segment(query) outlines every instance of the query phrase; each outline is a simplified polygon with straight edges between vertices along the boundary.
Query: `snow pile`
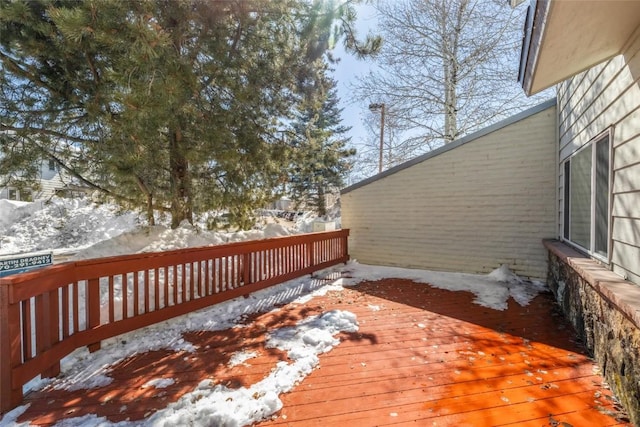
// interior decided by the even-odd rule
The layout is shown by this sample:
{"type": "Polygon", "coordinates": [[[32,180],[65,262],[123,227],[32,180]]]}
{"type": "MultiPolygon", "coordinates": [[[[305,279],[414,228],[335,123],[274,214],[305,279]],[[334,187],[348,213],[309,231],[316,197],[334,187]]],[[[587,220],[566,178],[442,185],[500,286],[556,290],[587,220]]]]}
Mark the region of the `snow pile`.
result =
{"type": "Polygon", "coordinates": [[[27,216],[31,215],[34,211],[42,209],[41,204],[43,203],[33,203],[4,199],[0,199],[0,231],[9,227],[15,222],[18,221],[27,216]]]}
{"type": "Polygon", "coordinates": [[[208,246],[236,242],[286,236],[295,233],[279,224],[267,224],[264,229],[260,230],[229,232],[218,232],[203,230],[184,221],[178,228],[173,229],[163,226],[158,226],[139,228],[134,231],[124,233],[112,239],[103,241],[78,252],[73,258],[77,260],[146,252],[159,252],[194,247],[208,246]]]}
{"type": "Polygon", "coordinates": [[[40,201],[20,204],[0,199],[0,254],[8,254],[46,250],[52,250],[56,253],[62,253],[87,247],[101,241],[107,240],[136,228],[140,222],[137,214],[130,212],[121,212],[117,206],[110,204],[95,204],[86,199],[72,199],[54,198],[49,201],[40,201]]]}
{"type": "Polygon", "coordinates": [[[301,215],[296,219],[295,228],[303,233],[309,233],[313,231],[313,222],[317,219],[317,215],[311,212],[307,212],[301,215]]]}
{"type": "Polygon", "coordinates": [[[488,274],[488,277],[495,280],[499,282],[507,283],[511,282],[515,283],[521,281],[521,279],[509,269],[509,265],[503,264],[499,267],[488,274]]]}
{"type": "Polygon", "coordinates": [[[259,229],[231,232],[207,231],[205,224],[197,223],[193,226],[186,221],[176,229],[171,229],[165,225],[147,226],[145,221],[135,212],[122,212],[116,205],[92,203],[89,199],[73,199],[53,198],[49,201],[38,201],[31,203],[0,200],[0,255],[30,252],[42,250],[53,250],[54,254],[76,254],[73,258],[77,260],[135,253],[163,251],[191,247],[216,245],[226,243],[286,236],[297,232],[278,223],[268,223],[259,229]]]}
{"type": "Polygon", "coordinates": [[[267,418],[282,408],[282,403],[278,396],[289,391],[315,369],[319,363],[318,354],[326,353],[341,342],[333,336],[342,331],[351,332],[358,330],[356,318],[351,312],[331,311],[320,316],[306,319],[294,327],[282,328],[271,333],[266,346],[287,351],[291,363],[279,362],[267,377],[247,388],[230,389],[222,385],[214,385],[211,380],[203,380],[194,391],[183,396],[176,402],[145,420],[145,425],[181,426],[185,425],[200,426],[218,425],[223,426],[240,426],[249,425],[267,418]]]}
{"type": "Polygon", "coordinates": [[[268,335],[267,347],[279,348],[287,351],[290,359],[297,361],[307,359],[310,365],[315,366],[318,362],[316,355],[328,352],[341,341],[332,336],[341,331],[354,332],[358,330],[355,314],[338,310],[334,310],[317,317],[311,317],[299,323],[296,327],[288,328],[282,328],[268,335]]]}
{"type": "Polygon", "coordinates": [[[407,269],[392,267],[370,266],[351,262],[346,269],[349,279],[345,279],[343,285],[355,284],[365,280],[370,281],[380,280],[387,278],[409,279],[419,283],[429,284],[437,288],[452,291],[464,291],[471,292],[476,296],[474,303],[497,310],[506,310],[509,297],[513,298],[519,305],[526,306],[540,293],[547,290],[546,285],[540,281],[528,280],[519,277],[509,270],[508,265],[503,265],[487,275],[482,275],[407,269]]]}

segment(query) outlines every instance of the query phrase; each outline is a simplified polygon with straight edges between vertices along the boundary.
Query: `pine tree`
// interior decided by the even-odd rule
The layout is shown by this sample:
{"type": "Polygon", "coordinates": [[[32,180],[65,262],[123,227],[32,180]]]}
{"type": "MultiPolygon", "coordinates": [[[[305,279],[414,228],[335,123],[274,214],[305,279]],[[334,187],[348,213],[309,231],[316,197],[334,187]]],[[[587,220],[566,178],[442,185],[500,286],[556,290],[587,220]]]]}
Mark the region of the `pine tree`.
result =
{"type": "Polygon", "coordinates": [[[365,54],[379,47],[379,40],[369,38],[365,44],[358,44],[350,26],[355,17],[350,2],[336,6],[333,2],[292,0],[221,2],[202,0],[141,0],[129,3],[118,0],[57,1],[35,0],[28,2],[4,0],[0,9],[0,129],[3,172],[19,171],[26,180],[38,158],[57,155],[62,168],[91,187],[125,205],[146,210],[150,221],[157,210],[170,214],[173,228],[198,213],[213,209],[228,209],[237,225],[248,226],[251,212],[274,196],[274,188],[282,181],[287,155],[281,131],[308,74],[315,70],[309,65],[326,52],[336,35],[344,34],[345,43],[359,54],[365,54]],[[337,34],[332,27],[335,22],[342,24],[337,34]],[[18,141],[24,145],[22,151],[13,149],[18,141]]]}
{"type": "Polygon", "coordinates": [[[343,137],[349,129],[341,125],[341,110],[338,105],[336,82],[327,75],[327,68],[325,64],[321,64],[314,79],[308,84],[307,93],[299,103],[297,116],[293,125],[292,160],[290,179],[290,188],[294,200],[300,203],[304,203],[314,208],[319,216],[326,216],[327,210],[325,195],[340,188],[351,164],[350,159],[356,151],[347,147],[350,138],[343,137]]]}

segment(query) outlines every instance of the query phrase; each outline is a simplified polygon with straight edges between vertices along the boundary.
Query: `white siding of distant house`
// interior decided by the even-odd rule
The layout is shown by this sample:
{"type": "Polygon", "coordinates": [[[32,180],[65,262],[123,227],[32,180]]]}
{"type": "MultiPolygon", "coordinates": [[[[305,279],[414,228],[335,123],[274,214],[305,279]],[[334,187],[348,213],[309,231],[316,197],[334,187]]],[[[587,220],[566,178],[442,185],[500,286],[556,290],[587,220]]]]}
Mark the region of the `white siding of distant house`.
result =
{"type": "MultiPolygon", "coordinates": [[[[41,164],[40,178],[39,182],[40,188],[34,191],[32,195],[33,199],[44,199],[52,197],[56,191],[64,188],[65,184],[58,167],[55,167],[53,171],[49,167],[49,162],[44,160],[41,164]]],[[[9,187],[0,188],[0,199],[5,198],[9,198],[9,187]]],[[[23,192],[19,192],[21,200],[27,200],[27,195],[23,192]]]]}
{"type": "Polygon", "coordinates": [[[555,236],[556,108],[551,102],[542,110],[538,108],[493,127],[490,133],[481,131],[469,137],[461,144],[451,143],[455,148],[444,147],[441,151],[407,167],[400,166],[399,170],[363,185],[345,189],[342,195],[342,226],[350,229],[350,255],[362,263],[475,273],[486,273],[502,264],[508,264],[517,274],[540,278],[546,277],[546,255],[541,239],[555,236]]]}
{"type": "MultiPolygon", "coordinates": [[[[560,139],[559,160],[561,164],[578,149],[609,128],[613,128],[612,151],[612,203],[610,257],[610,265],[613,271],[640,285],[640,33],[636,32],[635,38],[629,44],[623,55],[619,55],[568,80],[558,86],[559,135],[560,139]]],[[[559,169],[558,190],[558,235],[562,236],[563,224],[563,167],[559,169]]]]}
{"type": "Polygon", "coordinates": [[[40,185],[40,190],[35,193],[35,199],[45,199],[54,195],[56,191],[64,188],[65,186],[62,176],[57,165],[56,164],[55,170],[51,170],[47,161],[42,163],[40,185]]]}

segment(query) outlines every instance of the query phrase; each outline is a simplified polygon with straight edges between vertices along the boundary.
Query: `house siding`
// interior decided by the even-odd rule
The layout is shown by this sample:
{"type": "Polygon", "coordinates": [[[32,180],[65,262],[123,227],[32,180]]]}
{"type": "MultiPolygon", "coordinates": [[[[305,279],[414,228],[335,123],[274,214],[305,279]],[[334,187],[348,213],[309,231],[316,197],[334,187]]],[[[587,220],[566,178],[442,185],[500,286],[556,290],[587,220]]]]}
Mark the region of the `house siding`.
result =
{"type": "MultiPolygon", "coordinates": [[[[564,82],[558,87],[559,133],[560,138],[559,153],[560,164],[599,134],[608,129],[612,129],[611,221],[610,266],[613,271],[635,283],[640,285],[640,35],[637,31],[625,52],[564,82]]],[[[563,168],[559,167],[558,225],[558,236],[562,236],[563,224],[563,168]]]]}
{"type": "Polygon", "coordinates": [[[518,274],[530,277],[545,278],[547,256],[540,240],[555,235],[556,115],[555,105],[545,108],[487,134],[482,135],[452,149],[351,190],[342,193],[342,225],[350,230],[350,250],[352,257],[363,263],[474,273],[486,273],[505,263],[518,274]]]}
{"type": "Polygon", "coordinates": [[[40,186],[39,190],[34,193],[34,198],[39,199],[44,199],[49,198],[55,195],[56,191],[61,189],[65,187],[65,183],[64,183],[60,174],[56,173],[55,175],[48,179],[44,179],[44,178],[40,180],[40,186]]]}
{"type": "MultiPolygon", "coordinates": [[[[56,191],[65,188],[65,183],[62,174],[57,170],[49,170],[48,162],[44,160],[41,164],[40,170],[39,189],[32,192],[33,199],[46,199],[55,195],[56,191]]],[[[0,189],[0,199],[5,199],[9,198],[9,187],[4,187],[0,189]]],[[[21,200],[26,200],[24,192],[21,192],[21,200]]]]}

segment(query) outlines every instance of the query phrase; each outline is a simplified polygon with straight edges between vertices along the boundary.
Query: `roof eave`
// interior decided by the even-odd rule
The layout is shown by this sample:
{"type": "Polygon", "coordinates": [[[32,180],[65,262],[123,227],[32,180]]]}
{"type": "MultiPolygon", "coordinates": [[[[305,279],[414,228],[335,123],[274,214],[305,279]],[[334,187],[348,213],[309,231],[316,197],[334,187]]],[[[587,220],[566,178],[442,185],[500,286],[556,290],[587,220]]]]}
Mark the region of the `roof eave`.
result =
{"type": "MultiPolygon", "coordinates": [[[[533,80],[541,46],[542,46],[542,40],[550,2],[549,0],[532,0],[527,13],[523,37],[520,60],[520,64],[518,76],[518,80],[527,96],[531,96],[535,92],[532,92],[533,80]]],[[[543,89],[538,89],[537,92],[543,89]]]]}

